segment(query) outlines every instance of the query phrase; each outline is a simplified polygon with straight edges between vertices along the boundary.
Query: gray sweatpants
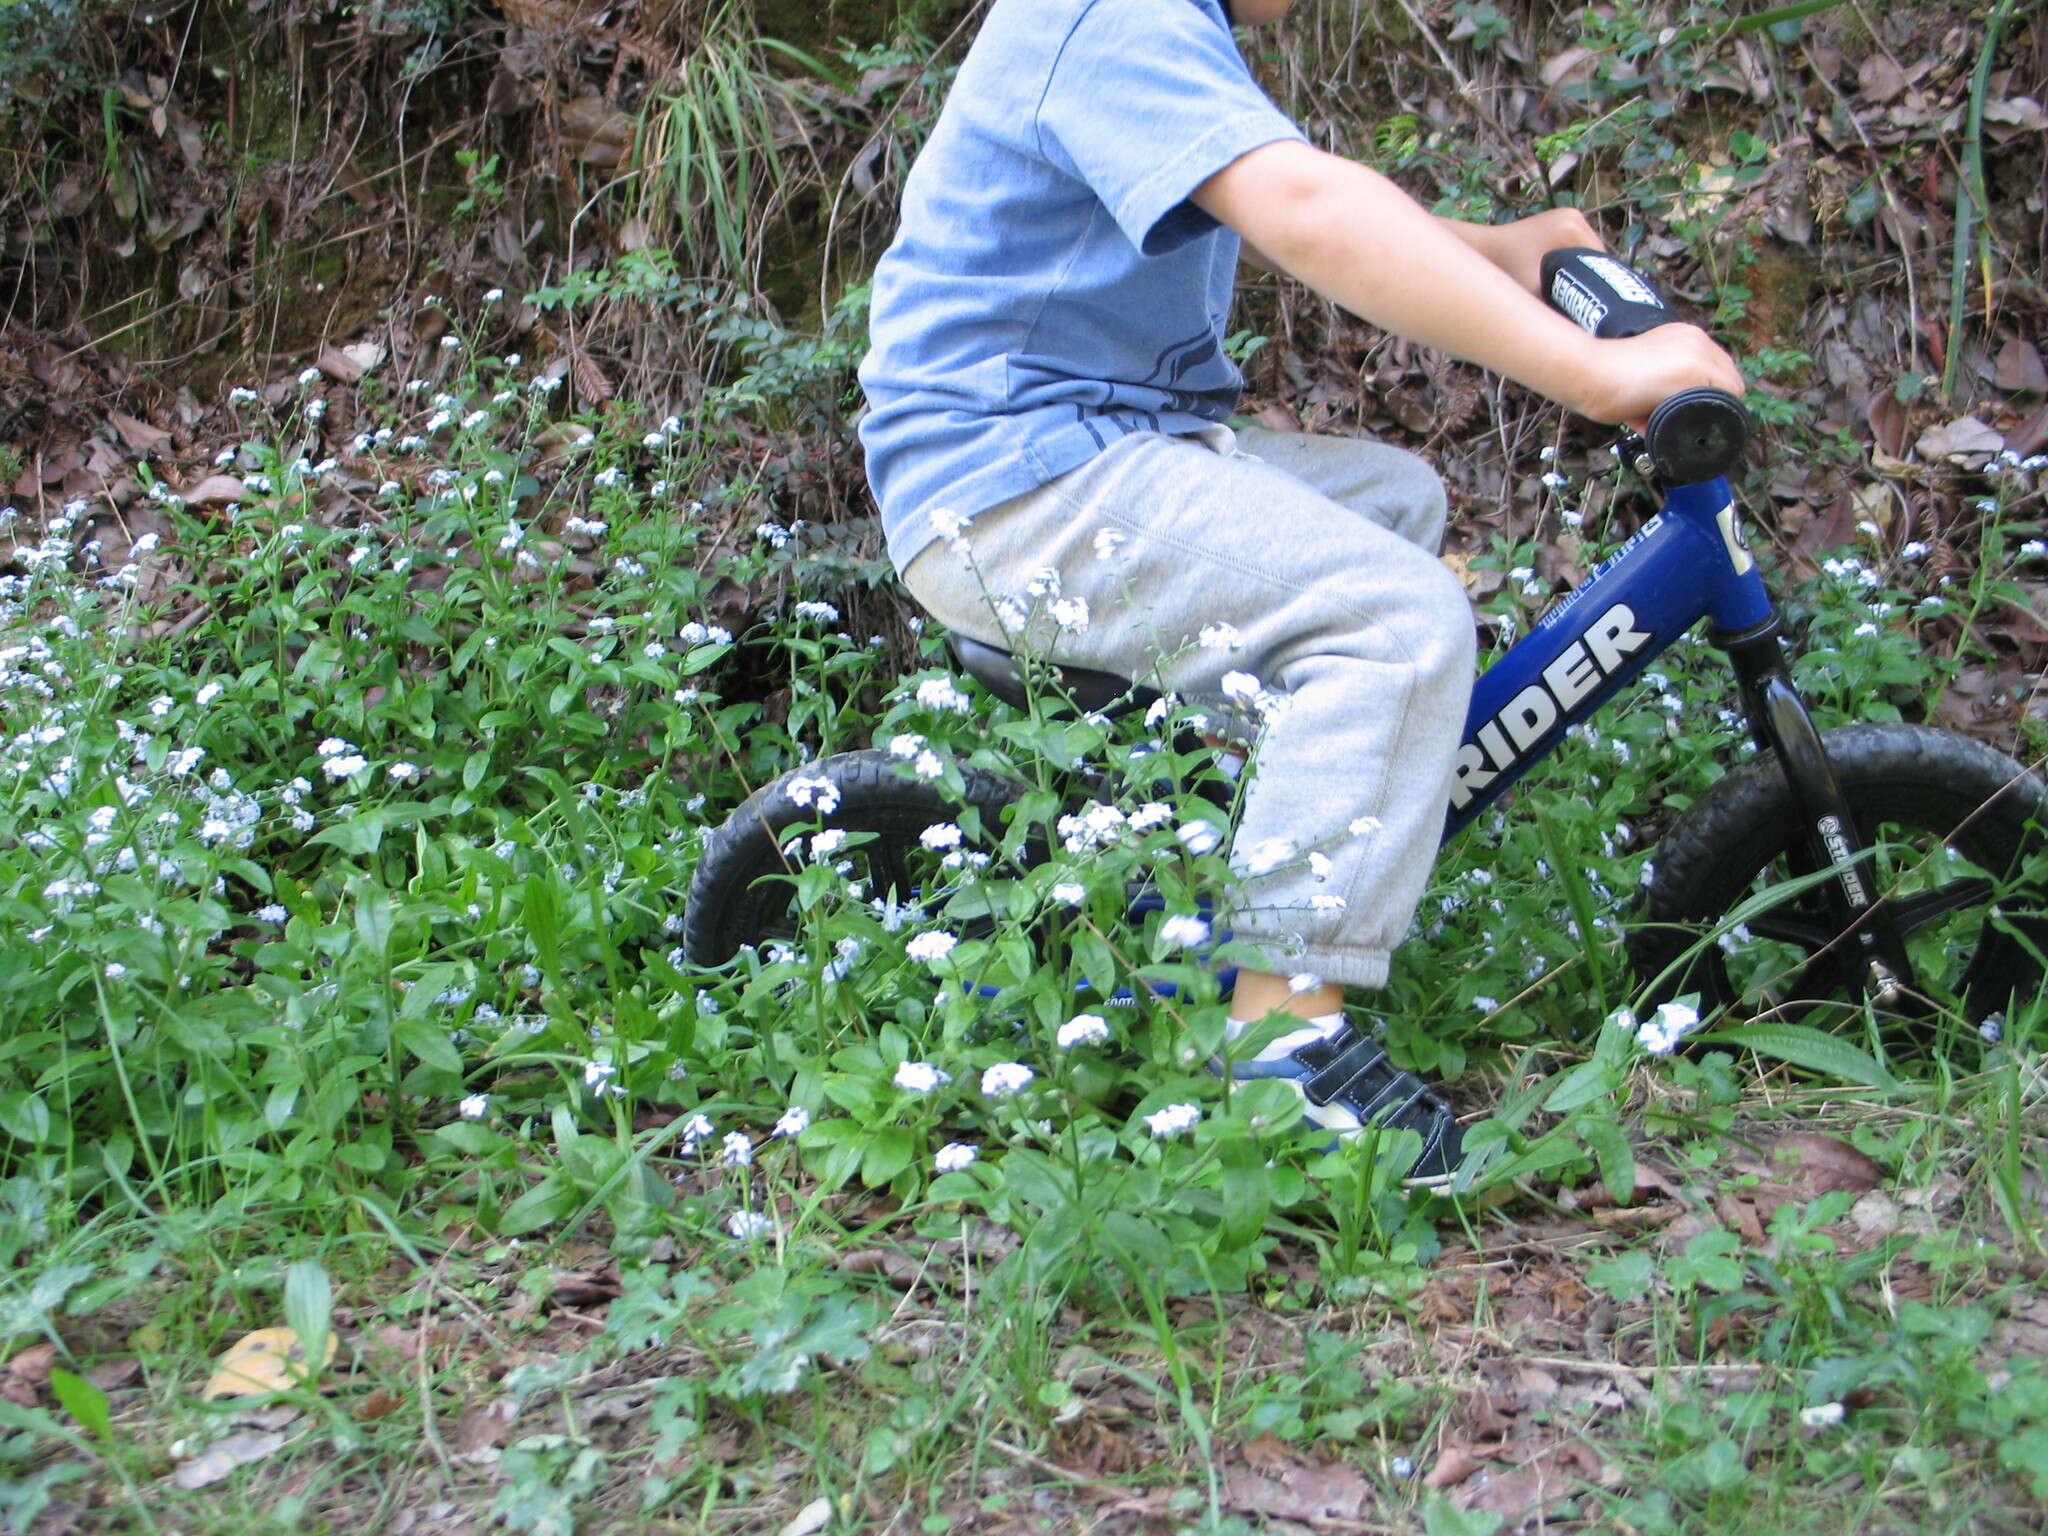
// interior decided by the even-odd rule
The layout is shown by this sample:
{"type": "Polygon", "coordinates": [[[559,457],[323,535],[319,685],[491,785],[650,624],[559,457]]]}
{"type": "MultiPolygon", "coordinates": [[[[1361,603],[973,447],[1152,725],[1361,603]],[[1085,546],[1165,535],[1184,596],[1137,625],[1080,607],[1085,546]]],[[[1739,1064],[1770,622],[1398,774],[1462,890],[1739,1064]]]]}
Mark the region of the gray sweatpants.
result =
{"type": "Polygon", "coordinates": [[[1386,983],[1391,951],[1406,931],[1439,842],[1476,659],[1470,606],[1458,582],[1436,557],[1447,507],[1438,477],[1413,454],[1372,442],[1215,427],[1195,436],[1128,435],[1081,468],[972,518],[959,541],[934,543],[914,559],[903,580],[926,610],[956,632],[1013,649],[1026,643],[1060,661],[1121,673],[1194,699],[1245,694],[1247,673],[1259,680],[1263,721],[1232,857],[1244,879],[1228,914],[1235,935],[1263,946],[1273,972],[1312,971],[1325,980],[1372,988],[1386,983]],[[1064,600],[1065,627],[1055,623],[1053,597],[1064,600]]]}

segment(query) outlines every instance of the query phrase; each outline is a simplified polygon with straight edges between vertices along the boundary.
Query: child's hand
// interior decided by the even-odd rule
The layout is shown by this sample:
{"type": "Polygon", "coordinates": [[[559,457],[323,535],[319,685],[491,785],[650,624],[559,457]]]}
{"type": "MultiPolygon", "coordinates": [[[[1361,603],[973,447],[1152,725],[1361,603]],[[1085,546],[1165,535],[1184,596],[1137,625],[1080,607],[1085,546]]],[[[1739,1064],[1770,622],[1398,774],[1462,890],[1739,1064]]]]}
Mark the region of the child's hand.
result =
{"type": "Polygon", "coordinates": [[[1470,242],[1532,295],[1542,296],[1541,262],[1551,250],[1574,248],[1606,249],[1604,243],[1580,209],[1554,208],[1499,226],[1464,226],[1470,242]]]}
{"type": "Polygon", "coordinates": [[[1577,398],[1560,402],[1596,421],[1641,429],[1656,406],[1672,395],[1694,387],[1714,387],[1741,396],[1747,387],[1733,359],[1699,327],[1675,321],[1630,338],[1605,341],[1587,337],[1587,375],[1577,398]]]}

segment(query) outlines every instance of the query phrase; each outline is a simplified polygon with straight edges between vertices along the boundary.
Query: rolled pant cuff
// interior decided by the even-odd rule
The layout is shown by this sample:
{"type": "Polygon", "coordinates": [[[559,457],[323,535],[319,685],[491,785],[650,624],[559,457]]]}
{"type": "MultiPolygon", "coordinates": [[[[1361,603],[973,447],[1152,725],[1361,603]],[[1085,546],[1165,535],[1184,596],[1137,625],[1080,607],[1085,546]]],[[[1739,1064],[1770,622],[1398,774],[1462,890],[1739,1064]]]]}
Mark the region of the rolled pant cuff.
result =
{"type": "Polygon", "coordinates": [[[1267,951],[1266,969],[1283,976],[1308,971],[1324,981],[1351,987],[1374,989],[1385,987],[1389,978],[1391,953],[1388,949],[1313,944],[1295,950],[1296,938],[1248,933],[1235,927],[1231,939],[1263,948],[1267,951]]]}

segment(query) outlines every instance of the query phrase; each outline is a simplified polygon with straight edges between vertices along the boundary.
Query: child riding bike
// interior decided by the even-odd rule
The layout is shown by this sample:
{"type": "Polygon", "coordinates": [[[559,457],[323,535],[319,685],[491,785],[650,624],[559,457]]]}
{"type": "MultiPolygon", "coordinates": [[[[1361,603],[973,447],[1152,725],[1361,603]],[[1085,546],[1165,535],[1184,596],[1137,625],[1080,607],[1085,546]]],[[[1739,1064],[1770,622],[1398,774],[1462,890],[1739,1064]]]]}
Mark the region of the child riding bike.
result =
{"type": "Polygon", "coordinates": [[[958,633],[1194,697],[1229,695],[1256,708],[1261,728],[1232,856],[1242,878],[1227,914],[1233,935],[1268,957],[1237,975],[1230,1038],[1279,1013],[1287,1027],[1230,1071],[1294,1082],[1310,1120],[1341,1135],[1367,1124],[1417,1131],[1424,1145],[1410,1179],[1440,1181],[1458,1166],[1460,1133],[1451,1108],[1345,1016],[1346,990],[1379,988],[1425,884],[1438,843],[1473,672],[1473,623],[1462,589],[1436,557],[1446,512],[1441,482],[1421,460],[1389,445],[1229,427],[1242,379],[1221,346],[1239,257],[1293,277],[1375,325],[1482,365],[1600,422],[1634,421],[1688,387],[1744,388],[1732,359],[1697,328],[1674,323],[1625,340],[1596,340],[1538,298],[1545,252],[1600,242],[1575,209],[1490,227],[1432,216],[1377,172],[1316,149],[1252,80],[1230,28],[1280,21],[1297,0],[995,0],[906,186],[900,230],[875,275],[862,438],[892,561],[923,607],[958,633]]]}

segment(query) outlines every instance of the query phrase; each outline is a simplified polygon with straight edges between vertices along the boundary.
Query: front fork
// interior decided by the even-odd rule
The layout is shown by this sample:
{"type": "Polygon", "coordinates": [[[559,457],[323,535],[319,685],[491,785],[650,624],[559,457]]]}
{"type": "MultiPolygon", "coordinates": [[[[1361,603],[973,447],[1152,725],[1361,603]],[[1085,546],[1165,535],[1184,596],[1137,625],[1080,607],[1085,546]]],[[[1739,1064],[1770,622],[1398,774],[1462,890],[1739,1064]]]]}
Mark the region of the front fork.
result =
{"type": "Polygon", "coordinates": [[[1758,750],[1774,753],[1782,766],[1799,812],[1816,868],[1831,869],[1834,875],[1822,888],[1839,936],[1834,943],[1853,947],[1855,962],[1870,996],[1881,1005],[1894,1005],[1916,985],[1902,937],[1873,880],[1874,851],[1864,847],[1851,810],[1837,782],[1820,735],[1792,681],[1781,642],[1782,622],[1775,612],[1762,623],[1740,633],[1710,632],[1709,640],[1730,656],[1758,750]]]}

